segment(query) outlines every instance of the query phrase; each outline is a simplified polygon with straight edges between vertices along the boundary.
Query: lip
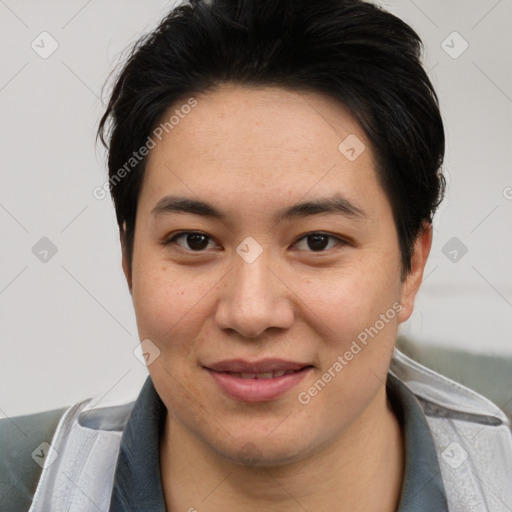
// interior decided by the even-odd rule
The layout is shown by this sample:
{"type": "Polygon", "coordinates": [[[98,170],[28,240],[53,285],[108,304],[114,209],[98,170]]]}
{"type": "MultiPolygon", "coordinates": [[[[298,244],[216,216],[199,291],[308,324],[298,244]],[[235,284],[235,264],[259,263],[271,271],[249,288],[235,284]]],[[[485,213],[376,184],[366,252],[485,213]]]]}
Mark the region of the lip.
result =
{"type": "Polygon", "coordinates": [[[252,362],[244,359],[237,359],[225,360],[215,363],[209,364],[205,367],[212,370],[223,372],[263,373],[273,371],[281,371],[298,370],[306,366],[310,366],[310,364],[275,358],[268,358],[252,362]]]}
{"type": "Polygon", "coordinates": [[[311,364],[272,358],[252,362],[241,359],[234,359],[217,362],[204,367],[209,373],[220,388],[226,395],[236,400],[247,402],[261,402],[275,400],[297,385],[313,368],[311,364]],[[266,373],[284,371],[293,372],[279,376],[264,378],[245,378],[229,373],[266,373]]]}

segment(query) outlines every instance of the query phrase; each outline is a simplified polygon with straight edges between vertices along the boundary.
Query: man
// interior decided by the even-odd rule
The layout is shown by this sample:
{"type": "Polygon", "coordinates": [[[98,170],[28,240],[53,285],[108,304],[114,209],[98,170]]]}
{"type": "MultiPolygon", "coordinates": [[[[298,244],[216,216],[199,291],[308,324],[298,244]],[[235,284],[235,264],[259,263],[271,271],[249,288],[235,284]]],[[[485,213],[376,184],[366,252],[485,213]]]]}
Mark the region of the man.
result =
{"type": "Polygon", "coordinates": [[[136,47],[118,77],[98,131],[109,150],[109,187],[114,201],[123,252],[122,264],[134,305],[140,339],[150,374],[136,402],[103,409],[82,402],[62,412],[50,443],[56,455],[39,476],[31,510],[266,511],[506,511],[512,507],[511,483],[512,443],[507,417],[485,398],[425,368],[395,350],[398,326],[410,317],[431,246],[432,217],[443,195],[444,132],[435,92],[420,62],[420,40],[413,30],[399,19],[371,4],[358,1],[275,1],[197,1],[176,8],[136,47]],[[467,464],[442,465],[441,456],[467,460],[467,464]]]}

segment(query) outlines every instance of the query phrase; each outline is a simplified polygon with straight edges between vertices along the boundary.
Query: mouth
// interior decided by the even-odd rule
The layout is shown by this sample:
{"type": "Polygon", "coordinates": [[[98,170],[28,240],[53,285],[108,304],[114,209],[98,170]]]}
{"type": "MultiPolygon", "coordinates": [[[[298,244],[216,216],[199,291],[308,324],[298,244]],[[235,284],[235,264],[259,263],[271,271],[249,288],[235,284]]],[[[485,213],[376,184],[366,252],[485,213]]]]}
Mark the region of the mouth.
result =
{"type": "Polygon", "coordinates": [[[267,372],[257,373],[228,372],[220,372],[222,373],[226,373],[233,376],[243,379],[270,379],[280,377],[284,375],[289,375],[301,371],[302,369],[298,370],[276,370],[267,372]]]}
{"type": "Polygon", "coordinates": [[[245,402],[261,402],[273,400],[281,397],[294,387],[304,378],[306,374],[313,370],[314,366],[310,364],[278,359],[268,359],[255,362],[250,362],[243,360],[230,360],[204,366],[220,389],[224,394],[233,399],[245,402]]]}

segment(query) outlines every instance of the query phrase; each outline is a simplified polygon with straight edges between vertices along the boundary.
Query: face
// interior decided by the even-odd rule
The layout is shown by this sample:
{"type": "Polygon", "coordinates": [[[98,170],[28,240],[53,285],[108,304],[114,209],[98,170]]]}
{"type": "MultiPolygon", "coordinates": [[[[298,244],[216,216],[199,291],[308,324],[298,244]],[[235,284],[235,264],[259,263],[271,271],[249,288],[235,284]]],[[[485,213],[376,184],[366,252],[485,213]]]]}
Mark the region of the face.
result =
{"type": "Polygon", "coordinates": [[[169,410],[169,416],[206,447],[228,459],[241,462],[251,449],[261,463],[277,465],[309,456],[330,445],[373,414],[379,390],[383,390],[399,324],[409,317],[430,244],[428,234],[418,238],[412,272],[404,282],[400,278],[400,250],[390,204],[377,178],[371,145],[358,123],[344,107],[323,96],[277,88],[224,87],[195,97],[197,101],[150,152],[138,204],[131,275],[124,255],[123,265],[133,299],[140,340],[147,340],[161,352],[147,367],[156,389],[169,410]],[[283,214],[298,203],[324,201],[324,208],[298,208],[283,214]],[[210,209],[179,203],[166,196],[208,203],[210,209]]]}

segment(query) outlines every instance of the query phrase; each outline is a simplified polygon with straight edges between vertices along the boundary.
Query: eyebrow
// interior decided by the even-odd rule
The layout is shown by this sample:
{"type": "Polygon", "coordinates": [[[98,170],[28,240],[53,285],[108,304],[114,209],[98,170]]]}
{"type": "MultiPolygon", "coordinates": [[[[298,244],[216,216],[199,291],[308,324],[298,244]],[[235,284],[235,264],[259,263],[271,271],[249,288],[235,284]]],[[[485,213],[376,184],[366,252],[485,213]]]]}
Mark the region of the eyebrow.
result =
{"type": "MultiPolygon", "coordinates": [[[[319,214],[337,214],[348,218],[361,219],[366,219],[367,216],[363,210],[351,202],[340,194],[336,194],[332,196],[320,198],[309,201],[301,202],[277,211],[272,219],[277,223],[287,220],[297,219],[319,214]]],[[[174,213],[188,213],[223,221],[227,221],[227,214],[206,202],[181,196],[165,196],[159,200],[150,214],[156,217],[174,213]]]]}

